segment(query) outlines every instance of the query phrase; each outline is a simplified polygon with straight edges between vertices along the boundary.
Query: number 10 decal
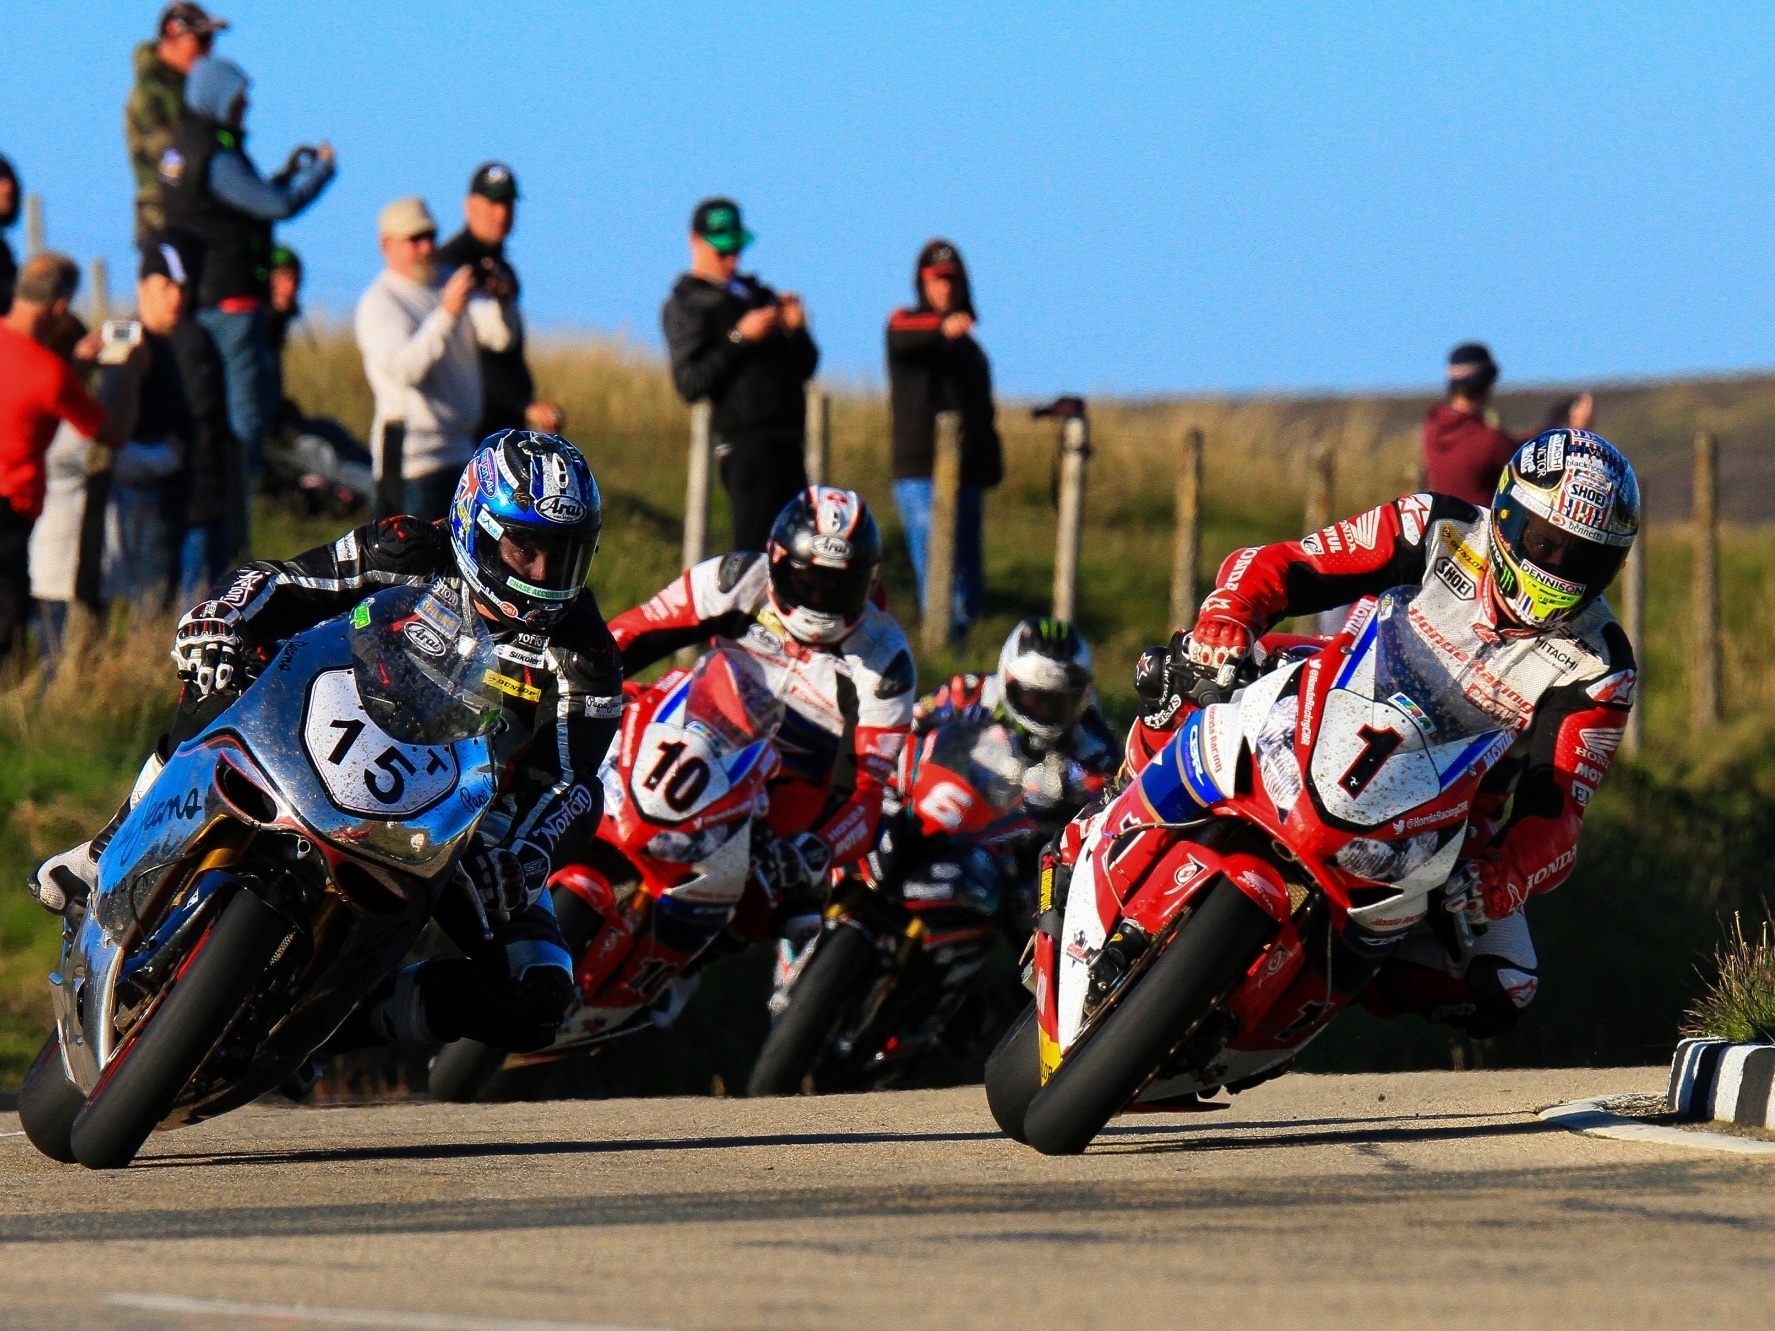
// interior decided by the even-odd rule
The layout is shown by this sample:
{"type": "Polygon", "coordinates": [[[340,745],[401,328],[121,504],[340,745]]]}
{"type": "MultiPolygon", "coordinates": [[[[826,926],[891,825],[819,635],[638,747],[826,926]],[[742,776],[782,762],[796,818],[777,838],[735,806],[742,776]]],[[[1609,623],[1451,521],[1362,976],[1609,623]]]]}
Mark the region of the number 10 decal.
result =
{"type": "Polygon", "coordinates": [[[342,810],[374,818],[405,818],[421,812],[449,794],[456,784],[459,769],[454,751],[449,747],[401,743],[381,730],[365,712],[349,669],[324,672],[311,685],[302,731],[306,752],[332,803],[342,810]]]}

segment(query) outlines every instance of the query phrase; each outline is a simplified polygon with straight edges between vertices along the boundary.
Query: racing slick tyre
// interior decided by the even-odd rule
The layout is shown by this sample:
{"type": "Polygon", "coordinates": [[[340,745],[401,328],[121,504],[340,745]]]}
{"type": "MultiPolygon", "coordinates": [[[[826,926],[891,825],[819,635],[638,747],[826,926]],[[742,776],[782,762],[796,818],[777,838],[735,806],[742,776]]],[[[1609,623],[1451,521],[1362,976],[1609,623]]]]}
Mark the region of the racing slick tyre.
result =
{"type": "Polygon", "coordinates": [[[17,1108],[23,1130],[32,1144],[46,1156],[63,1163],[76,1163],[71,1141],[72,1124],[87,1100],[79,1087],[68,1079],[62,1060],[59,1033],[51,1033],[24,1078],[18,1097],[17,1108]]]}
{"type": "Polygon", "coordinates": [[[475,1101],[500,1070],[506,1057],[505,1051],[470,1039],[462,1039],[443,1047],[432,1062],[428,1076],[428,1090],[433,1100],[451,1103],[469,1103],[475,1101]]]}
{"type": "Polygon", "coordinates": [[[1222,877],[1180,928],[1171,943],[1102,1022],[1070,1051],[1029,1103],[1023,1122],[1027,1143],[1045,1155],[1081,1154],[1109,1119],[1124,1108],[1148,1078],[1244,974],[1276,929],[1275,921],[1233,883],[1222,877]]]}
{"type": "Polygon", "coordinates": [[[1030,1102],[1041,1088],[1039,1034],[1035,1003],[1031,1002],[998,1043],[985,1065],[984,1082],[989,1109],[1000,1128],[1013,1139],[1027,1144],[1024,1121],[1030,1102]]]}
{"type": "Polygon", "coordinates": [[[252,894],[242,889],[227,903],[216,922],[191,950],[165,999],[119,1049],[72,1126],[72,1152],[79,1163],[95,1170],[126,1167],[236,1018],[291,928],[283,918],[252,894]]]}
{"type": "Polygon", "coordinates": [[[827,1039],[845,1014],[877,964],[874,944],[859,928],[843,924],[820,939],[815,952],[793,986],[788,1007],[772,1027],[747,1081],[747,1095],[755,1098],[798,1094],[807,1075],[814,1070],[827,1039]]]}

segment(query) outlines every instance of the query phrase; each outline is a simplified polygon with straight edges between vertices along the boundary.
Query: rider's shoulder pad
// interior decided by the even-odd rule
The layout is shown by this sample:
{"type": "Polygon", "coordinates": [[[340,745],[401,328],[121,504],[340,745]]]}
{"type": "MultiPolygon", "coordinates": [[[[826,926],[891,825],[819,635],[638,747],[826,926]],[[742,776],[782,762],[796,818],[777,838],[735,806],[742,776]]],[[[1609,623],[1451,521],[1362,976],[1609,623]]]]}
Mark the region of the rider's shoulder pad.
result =
{"type": "Polygon", "coordinates": [[[751,569],[763,559],[763,554],[753,551],[734,551],[722,557],[717,567],[715,581],[717,589],[723,593],[731,593],[737,588],[751,569]]]}

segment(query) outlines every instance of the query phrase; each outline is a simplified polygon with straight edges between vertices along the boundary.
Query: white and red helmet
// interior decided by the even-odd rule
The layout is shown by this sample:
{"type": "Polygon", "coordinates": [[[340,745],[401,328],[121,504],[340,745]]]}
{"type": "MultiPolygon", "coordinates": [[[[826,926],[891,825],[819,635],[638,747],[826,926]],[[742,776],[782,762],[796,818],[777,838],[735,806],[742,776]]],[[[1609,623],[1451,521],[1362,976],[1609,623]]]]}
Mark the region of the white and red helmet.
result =
{"type": "Polygon", "coordinates": [[[810,645],[828,645],[842,640],[861,618],[881,560],[882,546],[879,529],[864,500],[854,491],[816,485],[801,492],[782,509],[775,520],[766,549],[772,606],[793,638],[810,645]]]}

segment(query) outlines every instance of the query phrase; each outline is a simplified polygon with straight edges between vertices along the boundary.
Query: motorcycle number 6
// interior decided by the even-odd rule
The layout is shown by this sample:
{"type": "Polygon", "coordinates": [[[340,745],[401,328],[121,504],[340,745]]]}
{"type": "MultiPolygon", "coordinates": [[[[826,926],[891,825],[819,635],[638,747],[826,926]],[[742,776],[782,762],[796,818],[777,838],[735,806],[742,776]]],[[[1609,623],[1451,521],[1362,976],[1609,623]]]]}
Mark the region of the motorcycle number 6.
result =
{"type": "Polygon", "coordinates": [[[396,819],[415,816],[448,795],[457,782],[459,767],[454,751],[448,747],[398,743],[368,717],[357,692],[351,669],[340,669],[319,674],[311,684],[303,725],[304,748],[332,803],[344,811],[371,818],[396,819]]]}

